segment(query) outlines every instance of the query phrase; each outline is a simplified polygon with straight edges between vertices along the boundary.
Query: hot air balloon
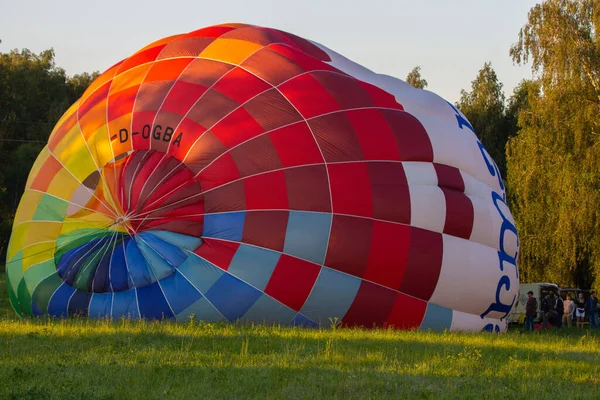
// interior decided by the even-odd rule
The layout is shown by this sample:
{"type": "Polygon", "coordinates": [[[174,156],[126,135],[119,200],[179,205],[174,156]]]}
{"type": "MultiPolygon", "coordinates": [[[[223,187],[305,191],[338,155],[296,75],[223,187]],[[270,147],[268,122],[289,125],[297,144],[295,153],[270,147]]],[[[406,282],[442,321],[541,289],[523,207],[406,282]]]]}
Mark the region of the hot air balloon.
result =
{"type": "Polygon", "coordinates": [[[7,259],[7,280],[11,304],[19,315],[84,316],[95,318],[130,318],[220,321],[248,321],[271,324],[322,326],[338,320],[345,326],[503,332],[518,290],[518,233],[505,200],[505,190],[497,168],[462,113],[440,97],[389,76],[374,73],[319,44],[279,30],[241,24],[225,24],[165,38],[148,45],[102,73],[59,120],[33,166],[15,218],[7,259]]]}

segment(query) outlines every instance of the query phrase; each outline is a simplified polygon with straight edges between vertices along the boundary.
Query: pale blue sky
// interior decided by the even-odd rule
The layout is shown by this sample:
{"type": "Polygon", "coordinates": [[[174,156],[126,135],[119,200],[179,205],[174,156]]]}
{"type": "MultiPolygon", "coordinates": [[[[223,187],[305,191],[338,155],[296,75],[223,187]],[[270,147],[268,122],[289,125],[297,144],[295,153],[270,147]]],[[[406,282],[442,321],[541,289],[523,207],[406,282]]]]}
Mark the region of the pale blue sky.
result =
{"type": "Polygon", "coordinates": [[[28,48],[35,53],[54,46],[57,63],[71,75],[87,71],[103,70],[147,44],[162,37],[225,22],[241,22],[278,28],[318,42],[377,72],[404,78],[415,65],[421,65],[423,75],[429,83],[428,89],[453,102],[459,99],[461,89],[467,89],[484,62],[491,60],[508,97],[519,80],[532,76],[529,68],[515,66],[508,54],[510,46],[517,40],[519,30],[526,22],[528,10],[539,1],[531,0],[389,0],[347,1],[221,0],[148,0],[144,1],[122,0],[29,0],[0,0],[0,51],[5,52],[14,48],[28,48]]]}

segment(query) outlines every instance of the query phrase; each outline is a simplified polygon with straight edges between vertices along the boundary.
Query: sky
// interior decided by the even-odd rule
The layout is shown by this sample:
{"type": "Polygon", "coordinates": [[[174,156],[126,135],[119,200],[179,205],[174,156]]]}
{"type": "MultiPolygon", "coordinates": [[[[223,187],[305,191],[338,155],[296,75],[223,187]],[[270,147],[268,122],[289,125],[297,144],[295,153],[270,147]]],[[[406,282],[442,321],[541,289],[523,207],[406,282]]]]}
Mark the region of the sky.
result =
{"type": "Polygon", "coordinates": [[[278,0],[95,0],[32,0],[26,1],[0,0],[0,53],[16,48],[27,48],[36,53],[54,47],[56,64],[72,75],[83,72],[102,71],[153,41],[170,35],[187,32],[211,25],[229,22],[240,22],[277,28],[320,43],[373,71],[404,79],[414,66],[421,65],[422,75],[429,83],[428,89],[453,102],[459,100],[461,89],[470,91],[471,83],[485,62],[491,62],[508,98],[521,79],[532,77],[530,67],[515,65],[509,55],[509,49],[518,39],[519,30],[526,23],[528,10],[540,1],[526,0],[345,0],[308,0],[300,1],[278,0]]]}

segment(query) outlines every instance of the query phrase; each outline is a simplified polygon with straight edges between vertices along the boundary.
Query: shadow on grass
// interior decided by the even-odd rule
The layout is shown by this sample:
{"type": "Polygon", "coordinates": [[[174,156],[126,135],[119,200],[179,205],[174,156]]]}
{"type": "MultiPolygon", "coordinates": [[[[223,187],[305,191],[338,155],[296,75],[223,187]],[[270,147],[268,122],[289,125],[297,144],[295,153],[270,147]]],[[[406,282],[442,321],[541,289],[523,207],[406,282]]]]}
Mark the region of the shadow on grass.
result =
{"type": "MultiPolygon", "coordinates": [[[[64,398],[310,398],[318,397],[347,398],[369,397],[436,398],[443,397],[480,398],[489,394],[515,397],[594,397],[598,394],[599,372],[596,354],[566,349],[559,353],[538,348],[516,349],[469,341],[468,335],[456,335],[461,343],[437,343],[418,341],[419,333],[391,340],[367,337],[355,329],[356,337],[336,337],[336,331],[323,331],[322,337],[307,337],[306,331],[300,329],[286,331],[289,335],[265,335],[266,328],[236,327],[227,332],[205,330],[200,334],[176,334],[165,332],[104,332],[85,331],[83,324],[79,334],[43,333],[4,333],[0,335],[0,397],[29,398],[47,397],[64,398]]],[[[437,337],[433,334],[421,333],[425,337],[437,337]]]]}
{"type": "MultiPolygon", "coordinates": [[[[0,395],[4,398],[26,399],[31,398],[91,399],[100,398],[254,398],[258,399],[331,398],[481,398],[485,396],[499,396],[511,398],[557,398],[596,398],[600,394],[594,382],[577,383],[568,379],[548,380],[548,376],[506,376],[496,377],[483,374],[440,374],[433,371],[427,372],[411,371],[405,372],[387,371],[363,364],[350,368],[343,365],[305,365],[284,367],[255,365],[241,366],[179,365],[166,363],[145,365],[141,364],[116,363],[102,364],[96,363],[67,365],[58,363],[41,365],[36,368],[27,369],[22,367],[0,368],[3,375],[0,395]]],[[[559,378],[565,370],[558,366],[549,368],[548,373],[559,378]]]]}

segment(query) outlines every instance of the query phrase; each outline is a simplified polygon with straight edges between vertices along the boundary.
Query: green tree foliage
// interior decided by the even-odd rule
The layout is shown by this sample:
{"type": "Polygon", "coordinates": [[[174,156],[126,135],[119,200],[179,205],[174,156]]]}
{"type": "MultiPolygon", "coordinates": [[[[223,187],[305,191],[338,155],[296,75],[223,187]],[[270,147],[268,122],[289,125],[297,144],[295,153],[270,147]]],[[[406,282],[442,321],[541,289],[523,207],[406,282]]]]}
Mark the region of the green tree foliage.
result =
{"type": "Polygon", "coordinates": [[[0,166],[0,256],[4,257],[15,211],[24,188],[29,171],[39,152],[44,146],[55,123],[69,106],[78,99],[97,74],[86,73],[69,78],[63,69],[56,67],[52,49],[35,54],[26,49],[0,53],[0,158],[2,162],[0,166]]]}
{"type": "Polygon", "coordinates": [[[424,89],[426,88],[428,84],[426,80],[421,76],[421,67],[419,66],[415,66],[412,71],[408,74],[406,78],[406,82],[415,87],[420,89],[424,89]]]}
{"type": "Polygon", "coordinates": [[[491,63],[485,63],[472,84],[470,93],[462,89],[460,100],[456,105],[467,118],[472,125],[481,142],[497,164],[502,176],[506,177],[505,147],[507,140],[516,131],[514,121],[511,125],[511,114],[507,113],[505,106],[505,97],[502,89],[503,85],[499,81],[491,63]]]}
{"type": "Polygon", "coordinates": [[[586,288],[594,285],[600,289],[600,256],[600,112],[600,44],[599,40],[600,0],[549,0],[533,7],[529,12],[527,24],[521,29],[518,41],[509,52],[517,63],[531,62],[537,80],[520,86],[514,102],[522,105],[518,118],[520,130],[517,136],[510,140],[507,153],[508,183],[513,211],[520,233],[521,242],[520,269],[524,281],[551,281],[564,285],[576,285],[586,288]]]}
{"type": "Polygon", "coordinates": [[[515,88],[512,95],[509,99],[505,110],[505,114],[509,131],[509,138],[517,134],[519,127],[519,119],[520,115],[523,123],[532,116],[530,103],[540,97],[540,82],[536,80],[523,80],[515,88]]]}

